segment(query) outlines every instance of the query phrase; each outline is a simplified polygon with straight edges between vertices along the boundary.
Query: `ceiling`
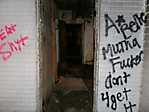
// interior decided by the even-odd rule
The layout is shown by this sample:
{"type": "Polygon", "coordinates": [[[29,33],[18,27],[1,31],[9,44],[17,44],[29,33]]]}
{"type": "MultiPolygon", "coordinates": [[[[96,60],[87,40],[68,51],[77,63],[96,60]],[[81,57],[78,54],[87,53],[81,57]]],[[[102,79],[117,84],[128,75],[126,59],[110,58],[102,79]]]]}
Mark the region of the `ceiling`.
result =
{"type": "Polygon", "coordinates": [[[55,0],[56,3],[59,9],[68,10],[72,10],[75,14],[76,12],[76,16],[88,17],[89,16],[93,13],[94,9],[94,0],[55,0]]]}

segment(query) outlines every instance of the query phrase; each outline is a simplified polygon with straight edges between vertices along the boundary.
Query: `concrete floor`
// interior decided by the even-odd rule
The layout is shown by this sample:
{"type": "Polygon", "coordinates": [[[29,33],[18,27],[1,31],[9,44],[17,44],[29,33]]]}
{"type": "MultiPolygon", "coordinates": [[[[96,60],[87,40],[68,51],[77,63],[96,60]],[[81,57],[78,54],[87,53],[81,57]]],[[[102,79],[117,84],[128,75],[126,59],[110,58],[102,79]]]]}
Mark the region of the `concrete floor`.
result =
{"type": "MultiPolygon", "coordinates": [[[[92,110],[93,108],[92,103],[93,105],[93,100],[92,81],[93,83],[92,79],[85,77],[86,78],[78,77],[73,77],[74,73],[79,75],[81,76],[85,75],[85,76],[90,75],[92,74],[87,74],[87,72],[82,72],[74,67],[74,69],[71,68],[72,70],[68,72],[64,73],[66,74],[60,77],[60,81],[57,83],[56,87],[51,96],[50,101],[48,108],[48,112],[93,112],[92,110]]],[[[86,68],[82,69],[82,67],[77,67],[80,68],[81,68],[81,70],[85,71],[86,68]]]]}
{"type": "Polygon", "coordinates": [[[48,112],[92,112],[92,97],[91,97],[89,92],[87,91],[64,91],[66,92],[62,91],[58,90],[59,91],[54,91],[54,92],[51,98],[50,105],[48,106],[49,108],[48,107],[48,112]]]}
{"type": "Polygon", "coordinates": [[[93,109],[92,102],[92,97],[93,93],[88,89],[83,81],[84,80],[73,78],[62,78],[61,82],[59,83],[53,92],[50,100],[50,104],[48,110],[48,112],[92,112],[92,107],[93,109]]]}

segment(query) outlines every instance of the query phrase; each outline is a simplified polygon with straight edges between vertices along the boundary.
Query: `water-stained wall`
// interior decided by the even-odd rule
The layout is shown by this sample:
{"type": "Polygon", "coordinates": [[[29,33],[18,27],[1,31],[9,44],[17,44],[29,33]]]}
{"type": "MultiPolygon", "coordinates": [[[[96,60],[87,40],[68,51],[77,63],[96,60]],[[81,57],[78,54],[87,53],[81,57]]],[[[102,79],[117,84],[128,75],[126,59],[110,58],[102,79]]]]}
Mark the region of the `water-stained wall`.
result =
{"type": "Polygon", "coordinates": [[[94,60],[94,25],[93,20],[89,20],[84,22],[83,33],[82,31],[83,35],[82,34],[83,38],[82,36],[83,43],[82,41],[83,45],[82,44],[83,48],[83,60],[84,64],[93,64],[94,60]]]}
{"type": "Polygon", "coordinates": [[[146,11],[147,21],[145,25],[145,32],[144,39],[145,37],[144,48],[144,59],[143,70],[143,74],[142,79],[143,77],[142,83],[142,87],[141,85],[142,89],[141,93],[140,108],[140,112],[148,112],[149,108],[148,106],[149,104],[149,93],[148,95],[149,89],[148,90],[149,80],[148,72],[149,62],[149,55],[148,57],[149,53],[149,3],[147,0],[146,2],[146,11]]]}
{"type": "Polygon", "coordinates": [[[56,7],[53,0],[41,0],[41,1],[39,5],[39,12],[40,10],[39,17],[39,32],[40,40],[39,38],[40,44],[39,42],[40,49],[39,47],[40,57],[40,89],[42,104],[42,110],[45,111],[47,110],[48,104],[50,100],[50,96],[53,88],[54,86],[55,81],[57,73],[57,63],[56,56],[57,58],[56,51],[56,23],[55,19],[56,13],[56,7]]]}

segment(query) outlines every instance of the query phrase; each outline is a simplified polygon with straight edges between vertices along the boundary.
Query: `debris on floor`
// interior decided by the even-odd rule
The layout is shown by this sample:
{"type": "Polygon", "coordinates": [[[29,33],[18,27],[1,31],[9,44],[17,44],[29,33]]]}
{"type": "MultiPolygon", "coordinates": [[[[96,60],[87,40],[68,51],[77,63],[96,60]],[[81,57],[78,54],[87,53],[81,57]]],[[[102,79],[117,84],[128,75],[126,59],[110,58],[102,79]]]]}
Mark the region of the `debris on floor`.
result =
{"type": "Polygon", "coordinates": [[[92,97],[90,96],[90,92],[88,91],[72,91],[55,90],[52,95],[50,101],[50,103],[48,107],[48,112],[92,112],[92,97]]]}
{"type": "Polygon", "coordinates": [[[86,65],[82,65],[76,64],[78,65],[72,64],[67,64],[60,70],[62,70],[60,73],[60,78],[59,82],[57,82],[55,89],[54,89],[50,98],[50,100],[48,108],[48,112],[93,112],[93,66],[86,65]]]}

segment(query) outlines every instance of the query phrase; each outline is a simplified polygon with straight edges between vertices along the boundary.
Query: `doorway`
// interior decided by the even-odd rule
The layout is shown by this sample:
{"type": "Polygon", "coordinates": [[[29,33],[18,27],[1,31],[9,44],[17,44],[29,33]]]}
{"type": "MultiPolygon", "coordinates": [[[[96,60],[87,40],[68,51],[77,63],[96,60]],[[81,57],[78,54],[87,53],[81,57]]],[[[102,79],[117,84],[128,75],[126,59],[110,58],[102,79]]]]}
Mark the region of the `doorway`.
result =
{"type": "MultiPolygon", "coordinates": [[[[58,79],[55,81],[50,98],[48,109],[49,111],[56,112],[93,112],[93,81],[94,59],[91,54],[93,54],[94,50],[93,46],[94,42],[93,42],[95,34],[94,29],[94,18],[92,13],[93,11],[91,10],[95,7],[90,6],[90,3],[92,6],[93,2],[92,0],[86,1],[84,0],[80,2],[80,0],[76,0],[76,1],[75,5],[72,1],[67,1],[67,2],[63,4],[58,0],[57,0],[55,5],[59,7],[57,15],[55,17],[58,22],[56,26],[56,29],[58,33],[58,36],[52,38],[52,42],[54,43],[54,38],[56,42],[56,48],[51,50],[51,54],[53,53],[52,51],[56,49],[57,51],[57,61],[56,66],[58,63],[58,68],[56,73],[58,73],[58,79]],[[81,7],[84,8],[84,5],[89,8],[81,9],[81,12],[77,7],[81,7]],[[70,6],[74,6],[68,9],[67,4],[70,6]],[[87,12],[86,13],[82,13],[82,9],[83,10],[85,10],[83,12],[87,12]],[[72,8],[75,6],[76,8],[72,8]]],[[[62,2],[66,2],[64,1],[62,0],[62,2]]],[[[53,66],[53,64],[50,65],[53,66]]]]}
{"type": "Polygon", "coordinates": [[[60,45],[59,44],[60,48],[60,52],[61,50],[60,57],[60,61],[61,59],[60,63],[75,64],[81,64],[82,62],[82,43],[81,32],[82,34],[81,29],[82,25],[80,24],[66,24],[64,21],[61,25],[60,23],[60,38],[59,36],[60,43],[59,41],[60,45]]]}

